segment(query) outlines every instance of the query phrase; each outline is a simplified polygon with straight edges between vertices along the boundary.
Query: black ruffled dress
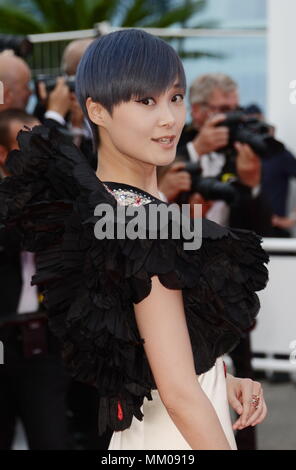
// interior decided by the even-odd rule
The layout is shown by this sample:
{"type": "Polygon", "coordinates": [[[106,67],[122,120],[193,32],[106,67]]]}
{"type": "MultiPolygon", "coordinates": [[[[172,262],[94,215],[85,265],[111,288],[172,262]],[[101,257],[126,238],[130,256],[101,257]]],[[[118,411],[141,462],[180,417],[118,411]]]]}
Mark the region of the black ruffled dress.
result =
{"type": "Polygon", "coordinates": [[[136,324],[133,305],[149,295],[152,276],[158,275],[160,282],[169,289],[183,289],[184,305],[197,374],[201,374],[212,368],[217,358],[233,349],[244,335],[253,325],[259,309],[259,301],[255,292],[265,288],[268,276],[265,264],[269,259],[260,245],[261,239],[252,232],[225,228],[209,221],[203,220],[203,243],[199,250],[183,250],[183,239],[96,239],[93,228],[101,216],[94,216],[94,208],[101,203],[110,204],[116,213],[120,205],[140,205],[147,208],[152,201],[159,204],[164,202],[132,186],[100,181],[82,153],[58,130],[37,126],[30,131],[21,131],[18,136],[20,151],[16,150],[9,154],[7,166],[12,176],[4,179],[0,186],[0,221],[2,230],[17,229],[22,233],[23,249],[36,253],[37,271],[31,283],[41,287],[48,313],[49,325],[62,344],[64,359],[74,378],[97,387],[99,398],[99,434],[108,427],[116,431],[128,429],[134,416],[140,421],[144,418],[141,409],[144,398],[151,399],[151,392],[156,387],[136,324]]]}

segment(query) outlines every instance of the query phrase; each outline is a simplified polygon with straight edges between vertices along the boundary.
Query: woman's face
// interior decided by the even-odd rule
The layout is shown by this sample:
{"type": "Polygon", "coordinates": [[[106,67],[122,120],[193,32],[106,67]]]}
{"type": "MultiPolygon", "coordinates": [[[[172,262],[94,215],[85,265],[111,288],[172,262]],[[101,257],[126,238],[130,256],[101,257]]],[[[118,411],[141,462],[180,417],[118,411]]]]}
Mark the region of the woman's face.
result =
{"type": "Polygon", "coordinates": [[[133,98],[128,102],[122,103],[114,107],[113,116],[108,115],[105,121],[104,127],[111,145],[122,154],[129,156],[143,162],[158,165],[166,165],[170,163],[175,159],[176,151],[176,147],[184,125],[186,116],[185,97],[185,92],[176,82],[173,87],[159,96],[145,96],[138,98],[133,98]],[[166,138],[163,142],[159,141],[160,138],[166,138]]]}

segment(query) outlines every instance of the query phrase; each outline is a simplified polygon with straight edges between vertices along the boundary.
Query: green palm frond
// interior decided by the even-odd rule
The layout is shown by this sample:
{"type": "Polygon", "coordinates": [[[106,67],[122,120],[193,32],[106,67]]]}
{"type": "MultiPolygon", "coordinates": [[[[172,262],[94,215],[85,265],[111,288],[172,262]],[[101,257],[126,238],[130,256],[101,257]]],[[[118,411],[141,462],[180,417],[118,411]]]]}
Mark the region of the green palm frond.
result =
{"type": "Polygon", "coordinates": [[[220,22],[215,20],[207,20],[209,21],[205,21],[197,23],[196,25],[190,26],[190,28],[197,29],[209,29],[218,28],[220,22]]]}
{"type": "Polygon", "coordinates": [[[188,21],[198,11],[204,8],[205,0],[189,3],[182,6],[176,7],[172,9],[165,14],[160,18],[155,19],[151,22],[145,22],[141,25],[144,27],[166,27],[178,23],[182,23],[188,21]]]}
{"type": "Polygon", "coordinates": [[[226,55],[221,53],[210,52],[204,51],[188,51],[180,50],[182,51],[178,51],[178,55],[183,59],[198,59],[207,57],[210,58],[222,59],[226,57],[226,55]]]}
{"type": "Polygon", "coordinates": [[[150,2],[147,0],[105,0],[29,0],[26,2],[21,2],[21,7],[18,8],[10,6],[7,0],[7,5],[1,6],[0,26],[3,32],[23,34],[74,30],[92,28],[95,23],[106,20],[112,23],[113,18],[122,17],[121,26],[126,27],[138,26],[155,27],[165,27],[173,24],[186,22],[195,14],[203,10],[206,4],[206,0],[191,0],[180,6],[171,9],[164,14],[162,6],[157,2],[150,2]],[[32,11],[37,13],[32,15],[32,11]]]}
{"type": "Polygon", "coordinates": [[[207,0],[201,0],[195,1],[197,0],[190,0],[192,1],[187,3],[192,4],[194,4],[194,12],[196,13],[200,13],[206,8],[207,4],[207,0]]]}
{"type": "Polygon", "coordinates": [[[88,18],[89,20],[89,10],[87,2],[84,0],[73,0],[73,21],[75,24],[77,29],[88,29],[89,27],[88,18]]]}
{"type": "Polygon", "coordinates": [[[92,1],[92,5],[89,11],[88,21],[89,25],[88,27],[90,28],[96,23],[103,21],[107,21],[112,22],[113,16],[117,13],[121,6],[120,3],[122,2],[119,0],[97,0],[96,2],[92,1]]]}
{"type": "Polygon", "coordinates": [[[144,20],[146,17],[151,15],[151,11],[149,11],[149,9],[147,5],[147,0],[134,0],[133,4],[128,8],[121,22],[121,26],[125,27],[136,26],[140,24],[142,20],[144,20]]]}
{"type": "Polygon", "coordinates": [[[37,14],[41,14],[42,17],[44,21],[48,21],[48,19],[52,18],[54,7],[54,2],[46,0],[30,0],[31,5],[32,3],[31,10],[33,5],[33,7],[37,14]]]}
{"type": "MultiPolygon", "coordinates": [[[[167,0],[165,9],[162,1],[136,0],[33,0],[20,1],[20,7],[13,7],[9,4],[9,0],[6,0],[6,4],[0,7],[0,32],[11,34],[28,34],[85,29],[91,28],[100,21],[108,21],[113,25],[114,18],[123,27],[167,27],[177,24],[184,26],[195,15],[203,10],[207,4],[207,0],[188,0],[176,7],[176,2],[167,0]]],[[[178,38],[176,48],[181,57],[187,59],[197,59],[202,57],[223,58],[222,54],[212,52],[195,50],[185,51],[186,38],[178,38]]],[[[217,27],[217,21],[203,21],[191,27],[198,29],[217,27]]],[[[166,37],[167,42],[177,39],[166,37]]]]}
{"type": "MultiPolygon", "coordinates": [[[[62,0],[50,0],[51,6],[51,11],[50,16],[47,16],[48,23],[51,27],[52,31],[66,31],[76,29],[77,25],[75,21],[75,3],[71,0],[72,1],[62,0]]],[[[35,2],[39,2],[41,0],[32,0],[35,2]]]]}
{"type": "Polygon", "coordinates": [[[42,33],[46,32],[46,27],[38,20],[33,17],[29,14],[17,8],[13,7],[5,6],[0,6],[0,27],[1,33],[14,34],[22,35],[23,34],[34,34],[42,33]]]}
{"type": "Polygon", "coordinates": [[[31,0],[31,4],[35,5],[36,15],[42,16],[43,20],[47,25],[47,31],[65,31],[78,29],[81,27],[86,27],[85,22],[86,17],[85,0],[35,0],[31,0]]]}

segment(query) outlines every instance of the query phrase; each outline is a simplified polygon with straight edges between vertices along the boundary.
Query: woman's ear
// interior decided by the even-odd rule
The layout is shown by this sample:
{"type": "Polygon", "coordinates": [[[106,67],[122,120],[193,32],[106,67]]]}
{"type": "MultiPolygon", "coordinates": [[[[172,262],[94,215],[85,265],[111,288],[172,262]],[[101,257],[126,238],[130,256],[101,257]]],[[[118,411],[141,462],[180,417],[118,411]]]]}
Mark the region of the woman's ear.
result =
{"type": "Polygon", "coordinates": [[[105,127],[106,125],[107,110],[98,102],[94,102],[89,96],[86,101],[86,106],[88,113],[89,118],[91,121],[99,126],[105,127]]]}
{"type": "Polygon", "coordinates": [[[6,158],[7,160],[8,151],[6,147],[2,145],[0,145],[0,168],[5,166],[6,158]]]}
{"type": "Polygon", "coordinates": [[[4,86],[4,90],[3,103],[9,107],[12,102],[13,104],[13,96],[12,92],[9,88],[4,86]]]}

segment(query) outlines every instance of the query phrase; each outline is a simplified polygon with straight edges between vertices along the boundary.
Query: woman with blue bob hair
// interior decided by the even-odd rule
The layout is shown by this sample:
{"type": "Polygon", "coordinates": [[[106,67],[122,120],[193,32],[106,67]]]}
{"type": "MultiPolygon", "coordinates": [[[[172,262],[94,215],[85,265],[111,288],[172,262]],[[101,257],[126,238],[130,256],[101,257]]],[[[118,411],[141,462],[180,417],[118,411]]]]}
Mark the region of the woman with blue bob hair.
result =
{"type": "MultiPolygon", "coordinates": [[[[185,249],[184,238],[162,237],[132,237],[115,235],[111,238],[98,233],[103,226],[111,228],[100,207],[111,208],[116,217],[112,219],[113,229],[120,225],[117,216],[122,209],[126,211],[125,228],[132,222],[127,209],[138,208],[150,225],[150,207],[170,207],[161,198],[157,185],[157,166],[172,164],[185,120],[186,79],[181,61],[174,49],[164,41],[141,30],[129,29],[114,32],[93,40],[81,59],[76,78],[76,90],[79,101],[92,130],[94,145],[98,152],[98,168],[96,173],[78,149],[56,130],[38,126],[19,134],[20,151],[10,152],[8,164],[11,175],[0,186],[1,222],[6,229],[15,225],[23,232],[24,248],[36,252],[37,270],[32,282],[42,287],[50,326],[62,343],[65,361],[75,379],[97,386],[99,405],[98,430],[101,435],[108,427],[113,433],[108,450],[164,449],[173,450],[208,449],[235,450],[234,430],[261,423],[267,412],[261,384],[250,379],[237,378],[226,372],[223,355],[231,351],[254,323],[260,307],[256,291],[263,289],[267,281],[267,254],[262,250],[260,238],[252,232],[226,228],[206,220],[202,220],[202,245],[197,249],[185,249]],[[229,405],[241,416],[232,425],[229,405]]],[[[171,228],[172,221],[169,217],[167,224],[171,228]]]]}

